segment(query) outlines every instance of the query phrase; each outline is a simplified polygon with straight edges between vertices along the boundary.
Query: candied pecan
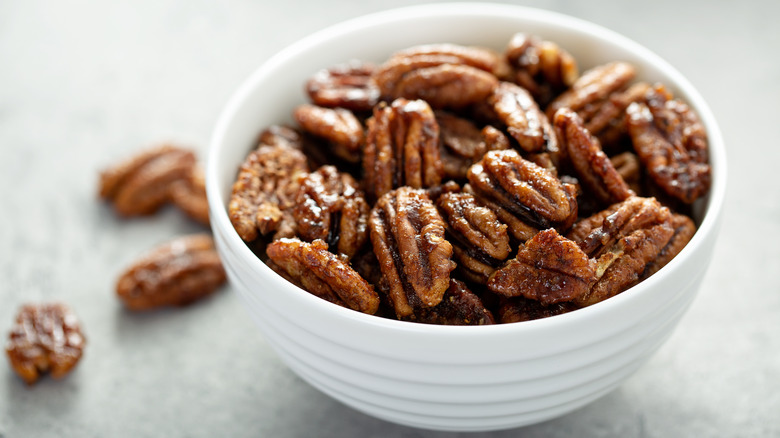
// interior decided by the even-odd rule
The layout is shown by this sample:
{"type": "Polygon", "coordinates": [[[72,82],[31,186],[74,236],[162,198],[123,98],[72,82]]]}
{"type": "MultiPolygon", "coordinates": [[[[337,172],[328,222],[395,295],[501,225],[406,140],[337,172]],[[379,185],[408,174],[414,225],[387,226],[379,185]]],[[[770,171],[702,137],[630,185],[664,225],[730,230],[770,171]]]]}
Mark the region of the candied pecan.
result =
{"type": "Polygon", "coordinates": [[[637,156],[630,152],[624,152],[609,158],[613,166],[627,184],[631,190],[638,194],[640,193],[641,170],[639,161],[637,156]]]}
{"type": "Polygon", "coordinates": [[[414,313],[414,308],[433,307],[440,303],[445,292],[449,286],[450,273],[456,266],[450,259],[452,254],[452,245],[444,238],[445,232],[444,222],[425,192],[407,187],[401,187],[382,196],[377,202],[370,216],[371,241],[383,274],[383,280],[386,284],[390,300],[398,317],[406,317],[414,313]]]}
{"type": "Polygon", "coordinates": [[[350,258],[362,247],[368,238],[367,223],[369,207],[362,192],[358,188],[358,184],[350,175],[340,172],[333,166],[324,166],[316,171],[305,176],[300,183],[292,213],[297,225],[298,236],[307,241],[319,239],[326,242],[332,252],[343,254],[350,258]]]}
{"type": "Polygon", "coordinates": [[[178,238],[159,246],[140,258],[124,271],[117,281],[116,293],[129,310],[145,310],[165,306],[179,306],[189,304],[215,292],[226,280],[226,275],[210,235],[198,234],[178,238]]]}
{"type": "Polygon", "coordinates": [[[506,125],[508,133],[517,141],[521,148],[527,152],[539,152],[544,150],[557,151],[558,147],[556,136],[548,119],[527,91],[513,83],[502,82],[494,89],[492,94],[488,97],[488,101],[493,107],[500,120],[506,125]]]}
{"type": "Polygon", "coordinates": [[[408,72],[399,80],[392,95],[394,97],[402,97],[410,99],[423,99],[435,108],[462,108],[485,99],[498,84],[497,78],[492,74],[467,65],[444,64],[431,67],[422,68],[408,72]]]}
{"type": "Polygon", "coordinates": [[[492,313],[486,308],[478,296],[469,290],[465,284],[455,279],[450,279],[450,284],[440,303],[433,307],[420,309],[407,320],[429,324],[452,325],[487,325],[495,323],[492,313]]]}
{"type": "Polygon", "coordinates": [[[578,77],[578,69],[575,59],[567,52],[552,42],[543,40],[535,35],[526,34],[521,32],[514,35],[508,44],[505,54],[506,59],[513,68],[511,80],[529,91],[540,105],[547,105],[554,97],[573,84],[578,77]]]}
{"type": "Polygon", "coordinates": [[[509,233],[518,241],[523,242],[531,238],[538,233],[539,229],[524,222],[522,218],[517,216],[511,211],[503,207],[499,202],[495,202],[485,197],[478,196],[476,192],[470,184],[465,184],[462,191],[472,195],[479,200],[480,204],[484,205],[495,213],[499,221],[507,225],[509,233]]]}
{"type": "Polygon", "coordinates": [[[170,198],[174,205],[175,205],[193,219],[205,225],[209,225],[209,213],[208,202],[206,194],[205,179],[202,167],[198,165],[194,165],[187,177],[177,181],[172,184],[170,190],[170,198]]]}
{"type": "Polygon", "coordinates": [[[327,69],[323,69],[314,74],[306,83],[306,90],[312,102],[319,106],[326,107],[340,107],[355,111],[370,111],[378,101],[380,91],[371,78],[376,68],[374,64],[353,60],[346,63],[333,66],[327,69]]]}
{"type": "Polygon", "coordinates": [[[567,107],[576,112],[587,122],[614,93],[622,91],[635,76],[636,70],[632,65],[624,62],[613,62],[593,68],[583,73],[568,90],[563,93],[547,106],[547,116],[552,118],[559,108],[567,107]]]}
{"type": "Polygon", "coordinates": [[[300,133],[295,129],[287,126],[279,125],[272,125],[262,131],[258,138],[257,148],[264,145],[273,146],[282,146],[297,149],[302,149],[304,141],[300,133]]]}
{"type": "Polygon", "coordinates": [[[553,229],[547,229],[539,233],[521,247],[515,259],[510,260],[506,265],[492,274],[487,283],[488,288],[495,293],[509,297],[521,296],[538,301],[544,305],[575,300],[586,294],[596,280],[596,265],[580,248],[576,243],[560,235],[553,229]]]}
{"type": "Polygon", "coordinates": [[[537,301],[520,296],[506,299],[502,302],[498,310],[499,320],[500,323],[511,323],[527,321],[549,317],[569,312],[580,308],[571,302],[561,302],[548,305],[544,305],[537,301]]]}
{"type": "Polygon", "coordinates": [[[507,230],[507,225],[500,222],[493,211],[479,204],[472,194],[448,192],[443,194],[437,199],[436,203],[446,224],[446,231],[448,239],[453,246],[453,254],[458,264],[458,268],[467,279],[484,284],[489,276],[508,256],[511,250],[507,230]]]}
{"type": "Polygon", "coordinates": [[[585,128],[582,119],[574,112],[567,108],[562,108],[555,113],[554,124],[566,153],[579,179],[600,202],[610,204],[622,201],[635,194],[631,190],[601,148],[600,142],[585,128]]]}
{"type": "Polygon", "coordinates": [[[6,352],[13,370],[29,385],[35,383],[43,373],[50,372],[52,377],[61,378],[68,374],[76,365],[82,356],[86,341],[76,316],[68,306],[60,303],[48,304],[25,304],[20,309],[6,345],[6,352]]]}
{"type": "Polygon", "coordinates": [[[263,145],[250,153],[241,167],[232,189],[232,193],[228,208],[229,217],[235,229],[243,240],[251,241],[257,238],[258,232],[265,234],[279,230],[286,231],[278,237],[289,236],[291,216],[287,211],[293,206],[298,187],[298,177],[308,171],[306,156],[298,150],[280,145],[272,146],[263,145]]]}
{"type": "Polygon", "coordinates": [[[568,228],[577,217],[577,205],[574,195],[575,187],[569,184],[564,184],[546,170],[531,162],[524,159],[514,150],[504,150],[487,152],[482,160],[469,169],[468,178],[477,198],[490,208],[494,210],[502,221],[510,225],[510,231],[517,236],[513,226],[504,219],[507,212],[533,227],[539,229],[554,227],[564,230],[568,228]]]}
{"type": "MultiPolygon", "coordinates": [[[[586,121],[585,126],[591,134],[597,137],[605,148],[608,147],[615,149],[621,145],[621,140],[628,135],[626,123],[626,109],[631,103],[636,102],[643,101],[647,92],[651,87],[649,83],[641,82],[631,86],[626,90],[621,92],[617,91],[610,94],[608,99],[604,100],[601,104],[597,105],[598,110],[590,111],[589,119],[586,121]]],[[[583,115],[588,112],[582,111],[583,115]]]]}
{"type": "Polygon", "coordinates": [[[656,258],[647,265],[641,275],[641,279],[645,279],[656,272],[672,260],[687,244],[691,239],[696,231],[696,227],[693,221],[687,216],[680,214],[672,214],[671,223],[674,233],[667,244],[662,249],[656,258]]]}
{"type": "Polygon", "coordinates": [[[660,85],[646,94],[646,103],[632,103],[626,111],[628,129],[635,149],[650,178],[669,195],[689,204],[706,193],[710,184],[710,167],[708,163],[708,148],[706,131],[695,112],[687,104],[672,98],[660,85]]]}
{"type": "Polygon", "coordinates": [[[379,297],[372,286],[364,279],[341,258],[327,250],[327,243],[321,240],[316,240],[311,243],[303,242],[297,239],[282,238],[269,244],[266,251],[271,261],[269,265],[278,273],[293,283],[313,294],[326,300],[345,307],[365,313],[374,314],[379,307],[379,297]]]}
{"type": "Polygon", "coordinates": [[[391,59],[399,58],[406,59],[422,56],[449,56],[458,59],[457,63],[467,65],[489,72],[496,72],[501,66],[501,60],[499,54],[489,49],[482,47],[460,45],[448,43],[432,44],[415,46],[396,52],[391,59]]]}
{"type": "Polygon", "coordinates": [[[435,111],[436,119],[440,129],[440,154],[445,178],[465,179],[469,167],[481,159],[485,152],[489,150],[506,149],[510,147],[508,139],[498,130],[490,126],[486,126],[481,130],[469,120],[441,111],[435,111]]]}
{"type": "Polygon", "coordinates": [[[439,149],[439,130],[433,111],[425,101],[417,100],[396,99],[390,106],[382,102],[374,108],[374,115],[368,122],[368,129],[363,157],[364,179],[367,194],[373,198],[377,199],[394,188],[406,185],[415,188],[431,187],[440,184],[443,173],[439,149]]]}
{"type": "Polygon", "coordinates": [[[99,193],[101,197],[113,203],[115,209],[121,216],[129,216],[148,215],[154,213],[169,200],[170,187],[174,182],[186,178],[195,162],[195,154],[190,150],[166,144],[155,148],[147,150],[101,172],[99,193]]]}
{"type": "Polygon", "coordinates": [[[303,130],[319,138],[326,140],[331,151],[338,157],[346,161],[355,163],[360,161],[360,150],[363,142],[364,134],[362,125],[351,111],[341,108],[326,108],[308,104],[297,106],[292,115],[303,130]]]}

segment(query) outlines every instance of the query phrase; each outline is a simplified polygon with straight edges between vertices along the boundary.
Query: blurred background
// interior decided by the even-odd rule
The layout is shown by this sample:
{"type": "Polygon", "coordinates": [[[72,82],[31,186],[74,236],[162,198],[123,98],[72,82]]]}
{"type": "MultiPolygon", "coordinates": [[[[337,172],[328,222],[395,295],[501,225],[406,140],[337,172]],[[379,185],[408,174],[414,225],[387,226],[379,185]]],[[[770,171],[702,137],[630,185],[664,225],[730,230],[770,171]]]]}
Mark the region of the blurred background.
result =
{"type": "MultiPolygon", "coordinates": [[[[147,146],[169,139],[193,148],[204,161],[210,134],[220,111],[235,88],[269,56],[307,34],[349,18],[389,8],[387,1],[269,1],[137,0],[133,2],[0,0],[0,335],[4,341],[19,305],[28,301],[59,300],[69,303],[80,317],[88,340],[85,356],[75,371],[61,382],[46,378],[30,389],[0,359],[0,438],[77,436],[190,437],[233,436],[447,437],[455,434],[421,431],[375,420],[326,397],[289,372],[261,338],[229,285],[216,295],[187,308],[137,314],[126,312],[113,294],[115,278],[137,255],[174,236],[206,230],[170,207],[148,219],[120,220],[96,198],[98,170],[147,146]]],[[[571,437],[780,436],[780,287],[773,274],[780,268],[780,197],[778,191],[777,103],[780,99],[780,31],[776,24],[780,3],[765,1],[716,2],[667,0],[644,2],[558,0],[511,2],[561,12],[603,25],[643,44],[677,67],[697,87],[719,120],[729,152],[729,186],[721,237],[701,293],[671,339],[624,385],[591,405],[556,420],[516,430],[472,436],[571,437]]],[[[424,2],[396,0],[393,7],[424,2]]]]}

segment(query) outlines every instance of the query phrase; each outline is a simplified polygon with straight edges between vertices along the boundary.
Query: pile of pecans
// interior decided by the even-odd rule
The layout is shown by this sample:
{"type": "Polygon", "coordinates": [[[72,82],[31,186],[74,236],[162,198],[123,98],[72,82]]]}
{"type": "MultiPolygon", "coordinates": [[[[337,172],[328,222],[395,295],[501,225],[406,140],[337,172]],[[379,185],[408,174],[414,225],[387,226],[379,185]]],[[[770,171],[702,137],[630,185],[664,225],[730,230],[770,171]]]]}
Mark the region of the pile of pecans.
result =
{"type": "Polygon", "coordinates": [[[418,46],[397,52],[381,65],[353,61],[314,73],[305,87],[312,102],[298,106],[292,115],[298,126],[267,126],[239,170],[228,208],[233,227],[263,261],[286,279],[320,298],[360,312],[422,323],[473,325],[526,321],[572,311],[612,297],[650,276],[676,256],[696,232],[690,205],[709,191],[710,177],[706,132],[696,113],[660,84],[633,83],[637,68],[625,62],[611,62],[579,74],[575,58],[554,43],[521,32],[511,39],[503,55],[487,48],[442,44],[418,46]]]}

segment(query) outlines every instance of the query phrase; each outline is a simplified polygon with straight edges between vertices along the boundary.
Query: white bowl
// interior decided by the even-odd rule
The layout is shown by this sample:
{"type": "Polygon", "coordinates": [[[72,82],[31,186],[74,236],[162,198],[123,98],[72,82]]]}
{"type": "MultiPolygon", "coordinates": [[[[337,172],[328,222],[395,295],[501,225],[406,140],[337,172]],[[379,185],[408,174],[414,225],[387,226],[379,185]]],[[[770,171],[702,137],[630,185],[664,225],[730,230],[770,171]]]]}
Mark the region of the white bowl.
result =
{"type": "Polygon", "coordinates": [[[726,181],[725,147],[713,115],[697,91],[678,71],[644,47],[600,26],[556,13],[508,5],[477,3],[459,3],[415,6],[368,15],[324,29],[288,47],[267,61],[238,89],[222,113],[213,135],[207,169],[207,186],[213,232],[232,285],[238,291],[267,341],[292,370],[318,389],[353,408],[385,420],[423,428],[458,431],[476,431],[509,428],[543,421],[572,411],[609,392],[636,370],[668,337],[692,301],[709,264],[719,225],[726,181]],[[519,31],[529,32],[558,43],[574,55],[582,70],[614,60],[627,60],[638,67],[640,79],[662,82],[699,112],[709,135],[713,183],[709,197],[696,205],[701,225],[692,240],[672,262],[644,282],[604,302],[563,315],[522,323],[487,326],[432,326],[379,318],[339,307],[307,293],[278,276],[252,253],[231,226],[225,207],[237,170],[261,129],[275,123],[289,123],[292,109],[306,100],[302,89],[306,79],[319,69],[356,58],[380,62],[396,50],[423,43],[447,42],[503,49],[512,35],[519,31]]]}

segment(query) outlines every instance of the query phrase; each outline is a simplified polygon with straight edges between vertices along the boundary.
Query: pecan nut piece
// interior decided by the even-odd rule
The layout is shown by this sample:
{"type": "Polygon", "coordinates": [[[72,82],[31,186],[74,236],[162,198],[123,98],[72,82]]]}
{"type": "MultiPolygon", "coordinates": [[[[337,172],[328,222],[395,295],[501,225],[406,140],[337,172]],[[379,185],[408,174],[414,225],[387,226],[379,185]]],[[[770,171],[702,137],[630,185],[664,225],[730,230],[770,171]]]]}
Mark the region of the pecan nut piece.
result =
{"type": "Polygon", "coordinates": [[[516,33],[508,44],[505,54],[506,59],[513,69],[511,80],[531,92],[535,100],[541,105],[546,105],[556,96],[575,82],[579,74],[575,59],[567,52],[552,42],[544,40],[536,36],[523,33],[516,33]]]}
{"type": "Polygon", "coordinates": [[[622,201],[635,194],[631,190],[601,148],[600,142],[586,129],[582,120],[578,115],[568,108],[562,108],[556,112],[554,119],[555,126],[567,155],[579,179],[601,203],[610,204],[622,201]]]}
{"type": "Polygon", "coordinates": [[[116,294],[129,310],[146,310],[164,306],[180,306],[189,304],[213,293],[226,281],[226,275],[219,257],[215,249],[212,237],[206,234],[197,234],[178,238],[159,246],[140,258],[124,271],[117,281],[116,294]]]}
{"type": "Polygon", "coordinates": [[[693,221],[687,216],[680,214],[672,214],[671,221],[671,226],[674,232],[667,244],[662,248],[657,257],[648,264],[641,275],[641,279],[645,279],[656,272],[671,261],[687,244],[691,239],[695,233],[696,227],[693,221]]]}
{"type": "Polygon", "coordinates": [[[435,108],[446,108],[459,109],[484,100],[498,84],[498,79],[492,74],[468,65],[443,64],[435,66],[414,70],[404,75],[397,84],[392,96],[413,99],[423,99],[435,108]]]}
{"type": "Polygon", "coordinates": [[[587,122],[592,118],[593,114],[597,113],[603,104],[608,101],[612,94],[623,91],[636,74],[636,69],[630,64],[623,62],[612,62],[604,65],[595,67],[587,71],[566,91],[547,106],[547,114],[551,119],[560,108],[567,107],[576,112],[587,122]]]}
{"type": "Polygon", "coordinates": [[[617,91],[610,94],[608,98],[588,111],[579,111],[583,115],[588,115],[585,126],[591,134],[597,137],[605,148],[618,149],[623,145],[623,139],[629,137],[626,122],[626,110],[631,103],[644,101],[647,92],[651,89],[651,84],[641,82],[631,86],[624,91],[617,91]]]}
{"type": "Polygon", "coordinates": [[[450,273],[455,267],[455,263],[451,261],[452,246],[445,238],[445,226],[443,220],[425,192],[407,187],[401,187],[382,196],[377,202],[371,213],[369,221],[371,241],[381,269],[390,300],[398,318],[408,317],[414,313],[415,308],[433,307],[439,304],[450,283],[450,273]]]}
{"type": "Polygon", "coordinates": [[[441,182],[443,172],[439,148],[439,128],[432,110],[425,101],[417,100],[396,99],[391,105],[381,103],[374,108],[374,115],[368,122],[368,129],[363,157],[364,181],[367,194],[373,198],[377,199],[394,188],[402,186],[409,186],[415,188],[433,187],[441,182]]]}
{"type": "Polygon", "coordinates": [[[206,193],[205,179],[202,167],[197,165],[191,167],[191,170],[187,177],[172,184],[170,190],[170,198],[173,204],[193,219],[205,225],[209,225],[209,214],[208,201],[206,193]]]}
{"type": "Polygon", "coordinates": [[[572,302],[561,302],[548,305],[543,305],[538,301],[525,298],[521,296],[504,300],[499,307],[498,314],[500,323],[511,323],[527,321],[549,317],[569,312],[580,308],[572,302]]]}
{"type": "Polygon", "coordinates": [[[558,151],[558,141],[548,118],[540,109],[528,91],[512,83],[502,81],[493,91],[488,100],[500,120],[506,125],[508,133],[517,141],[521,148],[527,152],[558,151]]]}
{"type": "Polygon", "coordinates": [[[276,230],[280,238],[278,230],[283,230],[285,235],[291,235],[288,229],[292,219],[288,211],[294,204],[298,186],[298,178],[308,171],[306,156],[299,150],[280,145],[272,146],[263,145],[250,153],[241,167],[232,189],[232,194],[228,207],[228,211],[231,222],[241,238],[247,242],[255,240],[259,232],[264,235],[276,230]]]}
{"type": "Polygon", "coordinates": [[[630,152],[624,152],[610,157],[611,164],[620,175],[632,191],[638,194],[641,192],[640,187],[641,177],[642,179],[640,164],[637,156],[630,152]]]}
{"type": "Polygon", "coordinates": [[[135,216],[152,214],[168,201],[171,186],[174,182],[187,178],[196,160],[194,153],[190,150],[166,144],[155,148],[146,150],[124,161],[101,172],[99,193],[101,197],[113,203],[115,209],[121,216],[135,216]]]}
{"type": "Polygon", "coordinates": [[[464,283],[454,279],[450,279],[450,285],[439,304],[433,307],[418,310],[409,320],[428,324],[451,325],[489,325],[495,323],[494,317],[477,295],[470,291],[464,283]]]}
{"type": "Polygon", "coordinates": [[[371,79],[376,67],[372,64],[353,60],[347,63],[336,65],[332,67],[318,71],[306,82],[306,90],[312,102],[319,106],[326,107],[339,107],[355,111],[370,111],[379,100],[379,89],[371,79]]]}
{"type": "Polygon", "coordinates": [[[319,240],[309,243],[294,239],[283,238],[272,242],[267,247],[266,252],[270,259],[269,266],[292,283],[306,290],[314,295],[339,305],[368,314],[374,314],[379,306],[379,297],[374,288],[343,260],[338,256],[328,251],[326,242],[319,240]]]}
{"type": "Polygon", "coordinates": [[[445,178],[460,179],[465,179],[470,166],[479,161],[486,152],[490,150],[508,149],[510,145],[509,141],[503,133],[490,125],[486,126],[481,130],[471,121],[443,111],[435,111],[436,119],[440,129],[440,154],[445,178]]]}
{"type": "Polygon", "coordinates": [[[708,163],[708,147],[706,131],[696,113],[686,104],[671,97],[662,87],[657,87],[646,94],[646,103],[632,103],[626,111],[628,129],[635,149],[650,178],[669,195],[689,204],[705,194],[709,189],[711,173],[708,163]]]}
{"type": "Polygon", "coordinates": [[[524,296],[529,299],[536,300],[545,305],[575,300],[587,293],[596,281],[596,265],[579,247],[576,243],[560,235],[553,228],[539,232],[518,251],[516,258],[511,260],[503,267],[492,274],[487,284],[488,288],[495,293],[508,297],[524,296]]]}
{"type": "Polygon", "coordinates": [[[35,383],[43,373],[49,372],[53,378],[62,378],[74,368],[82,356],[86,341],[77,318],[68,306],[59,303],[23,305],[20,309],[6,345],[6,352],[13,370],[29,385],[35,383]]]}
{"type": "Polygon", "coordinates": [[[324,166],[302,178],[296,197],[295,206],[292,213],[297,225],[298,236],[309,242],[319,239],[325,241],[332,252],[343,254],[350,258],[364,245],[368,238],[367,224],[369,207],[362,192],[358,188],[358,184],[350,175],[340,172],[333,166],[324,166]]]}
{"type": "Polygon", "coordinates": [[[360,161],[360,150],[363,143],[364,135],[363,126],[351,111],[343,108],[326,108],[308,104],[304,104],[295,108],[293,116],[303,130],[319,138],[326,140],[329,147],[336,156],[348,162],[356,163],[360,161]]]}

